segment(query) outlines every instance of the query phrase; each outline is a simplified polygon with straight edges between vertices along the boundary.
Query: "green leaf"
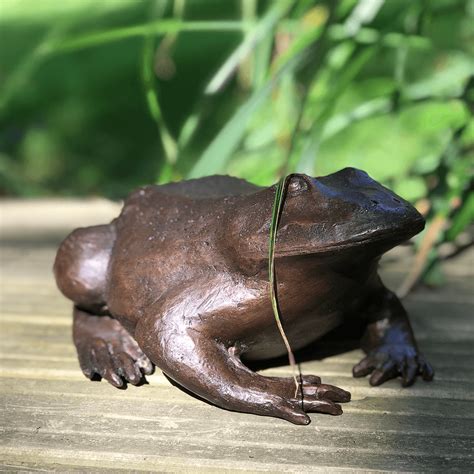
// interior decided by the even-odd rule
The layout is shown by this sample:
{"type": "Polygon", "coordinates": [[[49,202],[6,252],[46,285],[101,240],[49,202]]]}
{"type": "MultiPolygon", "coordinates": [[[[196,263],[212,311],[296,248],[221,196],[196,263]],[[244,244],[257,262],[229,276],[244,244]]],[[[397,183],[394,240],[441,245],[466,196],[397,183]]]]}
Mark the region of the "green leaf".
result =
{"type": "Polygon", "coordinates": [[[394,185],[394,191],[402,197],[407,200],[412,202],[416,201],[426,195],[427,187],[425,181],[420,177],[410,177],[402,176],[394,185]]]}
{"type": "Polygon", "coordinates": [[[452,219],[450,227],[447,231],[445,237],[447,241],[451,241],[455,240],[458,235],[462,232],[470,225],[474,222],[474,195],[471,191],[471,194],[467,198],[462,204],[452,219]]]}

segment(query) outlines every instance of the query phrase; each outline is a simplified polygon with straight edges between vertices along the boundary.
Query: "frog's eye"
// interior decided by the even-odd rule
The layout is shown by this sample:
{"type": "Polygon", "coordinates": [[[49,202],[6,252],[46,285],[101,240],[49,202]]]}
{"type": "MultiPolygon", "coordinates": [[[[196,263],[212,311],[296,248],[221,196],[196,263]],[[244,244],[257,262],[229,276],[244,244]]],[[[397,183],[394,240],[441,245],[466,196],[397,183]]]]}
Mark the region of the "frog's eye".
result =
{"type": "Polygon", "coordinates": [[[298,194],[305,191],[309,188],[307,181],[303,178],[298,176],[293,176],[289,184],[288,185],[288,192],[293,195],[298,194]]]}

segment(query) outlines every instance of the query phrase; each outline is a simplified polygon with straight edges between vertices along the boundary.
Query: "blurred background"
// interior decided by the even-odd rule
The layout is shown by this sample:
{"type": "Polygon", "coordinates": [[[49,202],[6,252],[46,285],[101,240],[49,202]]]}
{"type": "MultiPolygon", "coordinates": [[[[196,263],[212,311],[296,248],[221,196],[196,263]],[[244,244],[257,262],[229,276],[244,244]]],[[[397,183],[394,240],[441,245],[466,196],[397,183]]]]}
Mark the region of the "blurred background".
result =
{"type": "Polygon", "coordinates": [[[0,6],[0,192],[3,197],[94,196],[121,199],[136,186],[215,174],[232,174],[262,185],[272,184],[283,174],[296,171],[320,176],[351,165],[362,169],[416,205],[427,216],[428,226],[416,243],[417,255],[411,278],[438,285],[442,280],[439,262],[463,250],[473,242],[467,230],[474,217],[473,173],[474,151],[474,0],[224,0],[41,0],[2,0],[0,6]]]}

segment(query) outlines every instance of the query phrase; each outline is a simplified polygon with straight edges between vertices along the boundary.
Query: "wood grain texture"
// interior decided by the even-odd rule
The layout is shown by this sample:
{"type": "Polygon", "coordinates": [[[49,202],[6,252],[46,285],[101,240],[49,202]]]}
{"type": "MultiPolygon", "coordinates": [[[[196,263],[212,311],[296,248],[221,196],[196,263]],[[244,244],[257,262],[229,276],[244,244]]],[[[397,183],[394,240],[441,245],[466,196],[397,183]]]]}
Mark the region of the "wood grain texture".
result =
{"type": "MultiPolygon", "coordinates": [[[[301,363],[302,372],[321,375],[324,381],[351,390],[354,400],[345,406],[342,417],[311,415],[313,422],[307,427],[295,426],[280,420],[224,411],[191,397],[172,385],[159,371],[149,378],[149,384],[120,391],[102,382],[88,382],[80,372],[71,338],[71,307],[55,288],[51,268],[58,239],[75,224],[69,206],[48,202],[43,214],[54,220],[44,224],[38,219],[26,226],[15,222],[16,216],[27,215],[26,202],[16,204],[9,202],[6,238],[0,242],[0,338],[0,395],[1,399],[0,430],[0,471],[7,472],[110,472],[123,471],[215,473],[235,472],[392,471],[474,471],[474,290],[473,284],[474,252],[466,253],[447,264],[449,279],[445,287],[438,290],[420,289],[408,297],[405,303],[411,315],[421,348],[437,370],[435,381],[429,384],[418,381],[411,389],[402,389],[396,380],[377,388],[370,388],[366,380],[351,378],[351,367],[362,356],[359,348],[301,363]],[[60,213],[69,213],[62,228],[60,213]]],[[[410,264],[407,249],[391,252],[382,263],[382,273],[386,281],[396,287],[410,264]]],[[[81,203],[78,225],[114,217],[103,206],[94,214],[94,204],[81,203]]],[[[280,366],[264,370],[269,375],[291,375],[290,367],[280,366]]],[[[37,202],[33,207],[34,213],[42,213],[37,202]]]]}

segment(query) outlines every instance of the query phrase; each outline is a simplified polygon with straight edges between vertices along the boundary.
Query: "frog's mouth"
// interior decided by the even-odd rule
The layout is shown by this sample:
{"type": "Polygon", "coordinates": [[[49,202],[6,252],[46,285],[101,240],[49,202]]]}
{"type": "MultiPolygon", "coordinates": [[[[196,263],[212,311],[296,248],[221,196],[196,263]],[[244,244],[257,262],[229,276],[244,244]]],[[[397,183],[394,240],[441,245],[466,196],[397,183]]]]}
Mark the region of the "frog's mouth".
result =
{"type": "Polygon", "coordinates": [[[306,226],[305,234],[316,236],[307,240],[304,245],[290,245],[284,243],[290,242],[295,240],[295,234],[301,234],[301,227],[295,230],[295,224],[289,224],[278,231],[278,238],[275,250],[275,257],[284,257],[301,255],[318,254],[334,252],[359,247],[379,247],[382,253],[408,240],[423,230],[425,225],[425,220],[419,213],[418,216],[407,221],[396,227],[388,226],[384,228],[370,229],[362,229],[358,232],[352,227],[346,230],[342,230],[335,227],[325,233],[321,231],[321,225],[306,226]],[[340,238],[347,232],[353,232],[348,238],[340,238]]]}

